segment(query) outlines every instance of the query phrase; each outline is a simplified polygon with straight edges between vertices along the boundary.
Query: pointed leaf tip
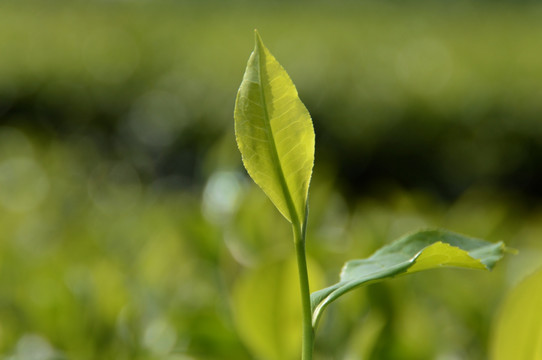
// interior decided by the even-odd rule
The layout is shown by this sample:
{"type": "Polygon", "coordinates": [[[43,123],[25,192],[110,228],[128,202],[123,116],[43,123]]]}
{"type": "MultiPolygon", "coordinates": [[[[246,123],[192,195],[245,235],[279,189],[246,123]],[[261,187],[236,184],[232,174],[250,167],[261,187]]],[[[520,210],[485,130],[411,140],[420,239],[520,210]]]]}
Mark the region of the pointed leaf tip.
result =
{"type": "MultiPolygon", "coordinates": [[[[267,59],[264,58],[269,57],[271,57],[281,69],[285,72],[281,65],[280,65],[269,51],[265,46],[263,42],[262,38],[257,29],[255,29],[254,44],[254,52],[264,59],[264,62],[267,63],[267,59]]],[[[261,67],[259,71],[265,71],[265,68],[261,67]]]]}
{"type": "Polygon", "coordinates": [[[261,37],[257,29],[255,29],[254,32],[255,50],[259,50],[260,48],[264,48],[263,42],[261,37]]]}

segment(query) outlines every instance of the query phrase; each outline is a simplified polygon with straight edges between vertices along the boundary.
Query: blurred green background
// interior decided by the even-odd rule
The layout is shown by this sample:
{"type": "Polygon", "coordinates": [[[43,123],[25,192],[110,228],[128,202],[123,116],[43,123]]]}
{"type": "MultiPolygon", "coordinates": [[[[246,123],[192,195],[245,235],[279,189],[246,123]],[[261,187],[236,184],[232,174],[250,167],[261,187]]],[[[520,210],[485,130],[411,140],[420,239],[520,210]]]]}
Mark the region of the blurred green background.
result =
{"type": "Polygon", "coordinates": [[[258,28],[269,49],[288,70],[313,118],[317,137],[308,238],[313,290],[336,281],[343,261],[370,255],[375,249],[409,231],[427,227],[441,227],[494,241],[503,240],[521,252],[508,257],[491,273],[444,270],[371,286],[333,304],[318,329],[316,359],[488,359],[499,306],[512,287],[542,263],[542,5],[532,2],[394,2],[342,2],[105,1],[5,1],[0,3],[0,358],[12,360],[93,359],[295,359],[298,351],[298,288],[291,262],[293,248],[288,225],[244,172],[233,134],[233,104],[253,42],[253,28],[258,28]]]}

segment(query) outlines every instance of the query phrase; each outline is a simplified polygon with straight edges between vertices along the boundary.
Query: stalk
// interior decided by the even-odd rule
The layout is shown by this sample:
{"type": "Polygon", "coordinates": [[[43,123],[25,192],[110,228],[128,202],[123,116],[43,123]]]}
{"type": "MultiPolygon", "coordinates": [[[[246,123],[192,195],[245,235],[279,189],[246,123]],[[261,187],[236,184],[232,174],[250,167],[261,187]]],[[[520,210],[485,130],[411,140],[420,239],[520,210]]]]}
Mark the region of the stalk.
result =
{"type": "Polygon", "coordinates": [[[293,229],[294,235],[294,239],[300,284],[303,326],[302,345],[302,360],[312,360],[314,337],[314,332],[312,324],[312,316],[310,298],[310,291],[307,266],[305,247],[305,224],[301,227],[294,224],[293,229]]]}

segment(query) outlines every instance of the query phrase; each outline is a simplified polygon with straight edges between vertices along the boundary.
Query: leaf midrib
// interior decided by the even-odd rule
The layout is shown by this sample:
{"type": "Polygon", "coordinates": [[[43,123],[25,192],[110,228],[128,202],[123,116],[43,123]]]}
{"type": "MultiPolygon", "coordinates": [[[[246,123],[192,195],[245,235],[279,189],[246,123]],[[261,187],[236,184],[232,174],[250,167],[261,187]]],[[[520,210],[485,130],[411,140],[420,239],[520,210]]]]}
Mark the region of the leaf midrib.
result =
{"type": "Polygon", "coordinates": [[[263,83],[262,70],[264,66],[263,61],[265,57],[261,55],[264,51],[261,41],[258,35],[256,35],[257,39],[256,40],[257,45],[256,49],[256,53],[258,57],[258,75],[260,95],[262,104],[266,133],[271,146],[271,152],[273,164],[277,173],[286,202],[292,223],[295,226],[301,231],[301,224],[287,183],[279,156],[276,144],[270,122],[270,117],[268,112],[267,105],[263,83]]]}

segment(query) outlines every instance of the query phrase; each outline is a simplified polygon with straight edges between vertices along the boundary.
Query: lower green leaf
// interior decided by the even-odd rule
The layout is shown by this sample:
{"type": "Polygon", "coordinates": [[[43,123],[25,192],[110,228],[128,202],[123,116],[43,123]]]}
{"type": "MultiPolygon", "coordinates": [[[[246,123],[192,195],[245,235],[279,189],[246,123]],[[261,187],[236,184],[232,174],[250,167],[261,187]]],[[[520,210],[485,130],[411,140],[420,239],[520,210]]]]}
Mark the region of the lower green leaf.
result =
{"type": "Polygon", "coordinates": [[[316,327],[318,321],[325,308],[336,299],[355,288],[399,275],[443,267],[456,267],[474,269],[491,270],[497,261],[502,258],[505,248],[503,242],[493,243],[468,237],[445,230],[427,230],[408,235],[380,249],[367,259],[353,260],[347,262],[342,269],[339,282],[331,286],[311,294],[311,302],[313,317],[313,326],[316,327]]]}

